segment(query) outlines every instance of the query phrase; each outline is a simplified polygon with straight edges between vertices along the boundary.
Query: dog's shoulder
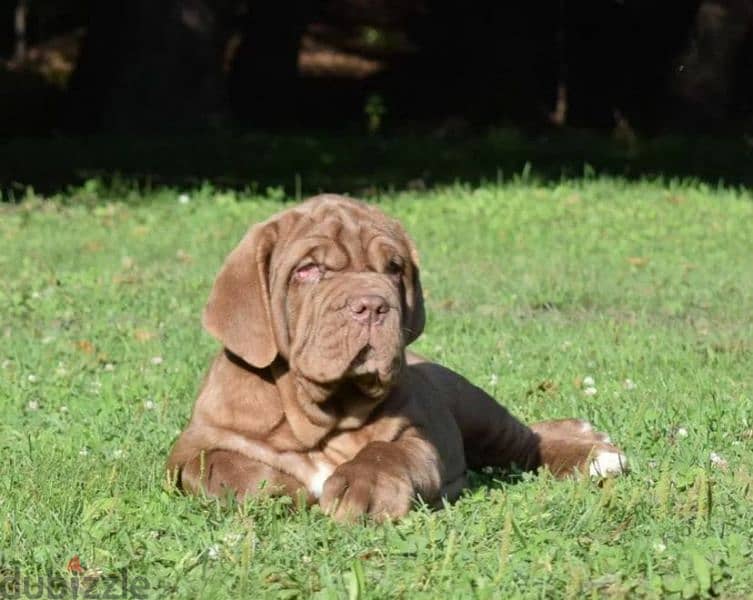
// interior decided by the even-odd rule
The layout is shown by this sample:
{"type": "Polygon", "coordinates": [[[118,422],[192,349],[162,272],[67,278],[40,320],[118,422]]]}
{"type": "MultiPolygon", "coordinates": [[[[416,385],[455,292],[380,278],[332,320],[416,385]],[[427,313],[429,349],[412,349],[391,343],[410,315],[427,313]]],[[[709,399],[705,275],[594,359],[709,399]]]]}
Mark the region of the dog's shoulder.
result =
{"type": "Polygon", "coordinates": [[[194,408],[193,421],[200,420],[215,427],[230,429],[258,439],[263,437],[274,429],[285,417],[279,391],[269,369],[250,369],[236,356],[223,349],[215,357],[206,375],[194,408]]]}

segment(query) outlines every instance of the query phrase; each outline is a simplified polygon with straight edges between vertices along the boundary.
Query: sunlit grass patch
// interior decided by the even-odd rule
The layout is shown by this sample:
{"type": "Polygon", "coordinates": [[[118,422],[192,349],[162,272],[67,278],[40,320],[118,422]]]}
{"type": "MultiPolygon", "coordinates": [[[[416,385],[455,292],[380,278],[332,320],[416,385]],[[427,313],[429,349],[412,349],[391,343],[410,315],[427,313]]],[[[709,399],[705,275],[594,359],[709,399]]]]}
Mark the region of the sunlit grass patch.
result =
{"type": "Polygon", "coordinates": [[[101,580],[120,573],[145,580],[150,597],[320,596],[325,597],[529,597],[746,595],[753,586],[751,533],[753,520],[753,319],[753,198],[746,191],[688,183],[595,179],[543,185],[523,181],[479,187],[458,186],[381,197],[383,208],[403,221],[420,248],[429,319],[416,350],[466,374],[525,420],[577,415],[592,420],[630,455],[632,474],[602,483],[525,476],[514,485],[480,473],[461,501],[435,513],[421,506],[396,525],[339,527],[316,510],[295,511],[291,501],[266,499],[224,508],[212,500],[179,496],[162,472],[167,451],[189,415],[196,389],[216,345],[200,328],[200,312],[219,264],[250,224],[280,209],[283,199],[217,191],[207,186],[190,191],[157,190],[144,197],[100,200],[97,186],[53,202],[39,201],[0,208],[0,460],[0,583],[49,573],[69,579],[71,557],[78,555],[84,572],[101,580]],[[70,200],[78,193],[89,194],[86,204],[70,200]]]}

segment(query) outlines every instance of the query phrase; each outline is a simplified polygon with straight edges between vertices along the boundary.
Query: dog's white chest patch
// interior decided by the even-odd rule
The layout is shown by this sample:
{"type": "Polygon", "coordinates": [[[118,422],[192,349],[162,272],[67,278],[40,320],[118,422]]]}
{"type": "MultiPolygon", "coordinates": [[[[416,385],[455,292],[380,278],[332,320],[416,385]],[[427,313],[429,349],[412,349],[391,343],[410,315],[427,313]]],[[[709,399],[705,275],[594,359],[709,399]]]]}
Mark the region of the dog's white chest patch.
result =
{"type": "Polygon", "coordinates": [[[326,481],[330,476],[334,470],[334,467],[328,463],[324,462],[318,462],[317,465],[316,470],[309,480],[307,486],[311,494],[318,498],[320,498],[326,481]]]}

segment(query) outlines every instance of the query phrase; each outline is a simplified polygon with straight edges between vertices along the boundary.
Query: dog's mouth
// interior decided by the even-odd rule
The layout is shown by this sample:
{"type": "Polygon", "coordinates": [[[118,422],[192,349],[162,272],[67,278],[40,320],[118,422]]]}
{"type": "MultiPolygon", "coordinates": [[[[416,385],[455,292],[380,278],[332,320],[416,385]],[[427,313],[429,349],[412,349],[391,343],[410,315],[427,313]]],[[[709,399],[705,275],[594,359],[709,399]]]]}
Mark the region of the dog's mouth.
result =
{"type": "Polygon", "coordinates": [[[378,374],[385,369],[386,365],[383,363],[391,361],[385,361],[384,357],[368,342],[355,356],[350,363],[345,372],[345,377],[352,378],[372,374],[378,374]]]}
{"type": "Polygon", "coordinates": [[[375,353],[371,344],[367,343],[356,355],[351,362],[346,372],[350,375],[357,376],[357,375],[364,374],[369,372],[369,363],[374,363],[373,356],[375,353]]]}
{"type": "Polygon", "coordinates": [[[345,378],[350,380],[368,396],[373,397],[378,393],[383,393],[394,384],[402,364],[402,360],[400,355],[385,356],[370,344],[366,344],[356,355],[345,372],[345,378]]]}

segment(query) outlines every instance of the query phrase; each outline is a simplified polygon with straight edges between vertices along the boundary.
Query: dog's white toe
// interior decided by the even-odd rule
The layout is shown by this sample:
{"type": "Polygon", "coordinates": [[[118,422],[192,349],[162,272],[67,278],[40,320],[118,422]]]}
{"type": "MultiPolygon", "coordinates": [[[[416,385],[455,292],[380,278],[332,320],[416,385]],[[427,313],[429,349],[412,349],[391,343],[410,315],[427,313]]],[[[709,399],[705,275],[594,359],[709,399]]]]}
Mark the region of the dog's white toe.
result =
{"type": "Polygon", "coordinates": [[[626,456],[620,452],[607,450],[597,450],[589,465],[589,476],[602,477],[618,475],[628,471],[628,461],[626,456]]]}

